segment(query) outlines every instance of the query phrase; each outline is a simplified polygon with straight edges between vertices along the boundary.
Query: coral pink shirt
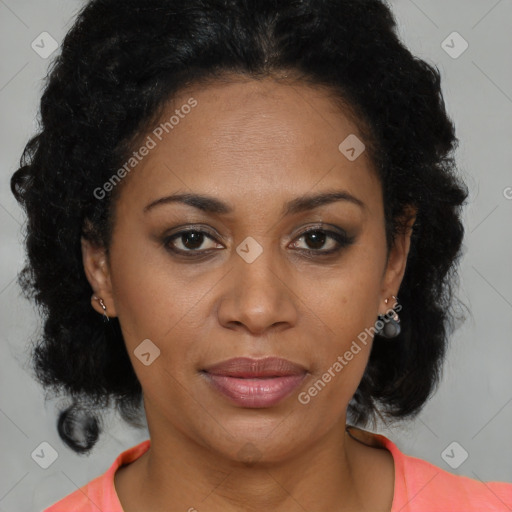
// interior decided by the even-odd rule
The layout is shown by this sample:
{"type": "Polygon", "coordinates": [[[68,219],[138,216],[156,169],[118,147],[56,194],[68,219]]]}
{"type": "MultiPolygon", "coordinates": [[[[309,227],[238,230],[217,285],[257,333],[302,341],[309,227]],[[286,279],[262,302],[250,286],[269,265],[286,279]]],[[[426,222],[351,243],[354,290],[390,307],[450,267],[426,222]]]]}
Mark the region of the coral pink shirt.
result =
{"type": "MultiPolygon", "coordinates": [[[[394,460],[395,470],[394,497],[391,512],[512,512],[512,484],[501,482],[483,482],[466,477],[452,474],[423,460],[403,454],[394,443],[384,436],[375,434],[351,427],[351,433],[356,432],[358,438],[368,444],[386,449],[391,452],[394,460]]],[[[119,467],[131,463],[145,453],[151,447],[149,439],[122,452],[106,472],[43,511],[46,512],[124,512],[114,486],[114,474],[119,467]]]]}

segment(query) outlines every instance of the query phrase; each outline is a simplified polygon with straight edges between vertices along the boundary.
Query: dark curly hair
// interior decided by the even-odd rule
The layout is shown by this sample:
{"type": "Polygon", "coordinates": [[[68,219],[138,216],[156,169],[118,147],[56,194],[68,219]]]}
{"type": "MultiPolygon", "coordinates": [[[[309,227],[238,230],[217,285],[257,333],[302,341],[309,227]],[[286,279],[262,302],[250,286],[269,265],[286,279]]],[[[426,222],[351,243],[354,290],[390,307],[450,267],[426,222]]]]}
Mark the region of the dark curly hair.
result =
{"type": "Polygon", "coordinates": [[[90,306],[91,288],[84,273],[80,240],[82,236],[108,249],[112,232],[115,195],[98,200],[93,192],[114,174],[133,147],[133,143],[157,118],[168,100],[188,86],[239,76],[256,80],[286,72],[298,82],[326,88],[354,114],[364,136],[382,187],[388,248],[403,227],[406,204],[417,208],[405,275],[398,293],[401,304],[401,334],[392,342],[375,339],[366,371],[347,411],[355,424],[366,424],[379,416],[385,419],[413,417],[421,408],[438,384],[448,336],[455,328],[457,269],[464,231],[459,212],[469,193],[458,173],[453,154],[457,144],[454,127],[444,108],[439,69],[412,55],[397,37],[395,20],[388,6],[381,0],[146,0],[92,0],[85,5],[63,42],[60,54],[51,65],[40,106],[40,131],[26,145],[18,169],[11,178],[11,189],[27,214],[26,246],[29,261],[18,277],[26,297],[34,299],[44,319],[44,330],[33,346],[33,364],[36,377],[46,389],[73,399],[57,421],[62,439],[77,452],[87,453],[98,439],[101,410],[114,404],[124,419],[133,423],[142,417],[142,390],[128,356],[117,318],[105,326],[101,316],[90,306]]]}

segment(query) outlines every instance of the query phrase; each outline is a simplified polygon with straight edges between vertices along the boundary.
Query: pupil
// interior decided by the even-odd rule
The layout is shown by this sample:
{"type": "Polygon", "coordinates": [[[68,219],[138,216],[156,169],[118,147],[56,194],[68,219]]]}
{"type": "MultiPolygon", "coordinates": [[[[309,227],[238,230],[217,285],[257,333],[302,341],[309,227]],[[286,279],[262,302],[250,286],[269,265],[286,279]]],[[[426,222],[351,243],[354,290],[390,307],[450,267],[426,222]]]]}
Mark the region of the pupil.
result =
{"type": "Polygon", "coordinates": [[[326,234],[318,231],[314,231],[307,234],[306,240],[309,246],[311,247],[310,241],[314,242],[312,243],[313,247],[312,248],[316,249],[320,248],[324,245],[326,236],[326,234]]]}
{"type": "Polygon", "coordinates": [[[185,247],[189,249],[195,249],[201,246],[202,244],[204,235],[201,233],[195,232],[191,232],[183,235],[182,236],[182,241],[185,247]],[[187,242],[191,240],[191,243],[187,242]]]}

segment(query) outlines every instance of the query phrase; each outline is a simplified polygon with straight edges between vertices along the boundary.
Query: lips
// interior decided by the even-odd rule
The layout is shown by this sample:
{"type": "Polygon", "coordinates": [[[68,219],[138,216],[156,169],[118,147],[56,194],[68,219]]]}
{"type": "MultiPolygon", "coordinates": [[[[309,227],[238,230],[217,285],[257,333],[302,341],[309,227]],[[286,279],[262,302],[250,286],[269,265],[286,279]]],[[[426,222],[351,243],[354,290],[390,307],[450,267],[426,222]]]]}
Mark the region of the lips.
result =
{"type": "Polygon", "coordinates": [[[302,366],[285,359],[273,357],[269,357],[262,359],[255,359],[244,357],[231,359],[206,368],[205,371],[210,374],[241,378],[285,377],[284,376],[304,374],[306,370],[302,366]]]}
{"type": "Polygon", "coordinates": [[[262,408],[274,406],[286,397],[301,384],[307,373],[306,369],[302,366],[285,359],[273,357],[269,357],[262,359],[255,359],[243,357],[228,360],[206,368],[203,372],[212,388],[237,405],[250,408],[262,408]]]}

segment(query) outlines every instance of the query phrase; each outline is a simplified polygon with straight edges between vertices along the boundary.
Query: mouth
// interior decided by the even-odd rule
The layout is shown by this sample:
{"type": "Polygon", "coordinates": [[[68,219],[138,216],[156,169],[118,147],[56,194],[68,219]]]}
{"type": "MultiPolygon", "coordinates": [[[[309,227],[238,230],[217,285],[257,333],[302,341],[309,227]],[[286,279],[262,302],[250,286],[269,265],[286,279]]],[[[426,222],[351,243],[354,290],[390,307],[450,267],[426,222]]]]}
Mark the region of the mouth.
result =
{"type": "Polygon", "coordinates": [[[277,404],[292,393],[302,382],[307,374],[307,370],[302,366],[285,359],[273,357],[269,357],[262,359],[255,359],[243,357],[230,359],[206,368],[202,372],[213,389],[238,406],[249,408],[266,408],[277,404]]]}

